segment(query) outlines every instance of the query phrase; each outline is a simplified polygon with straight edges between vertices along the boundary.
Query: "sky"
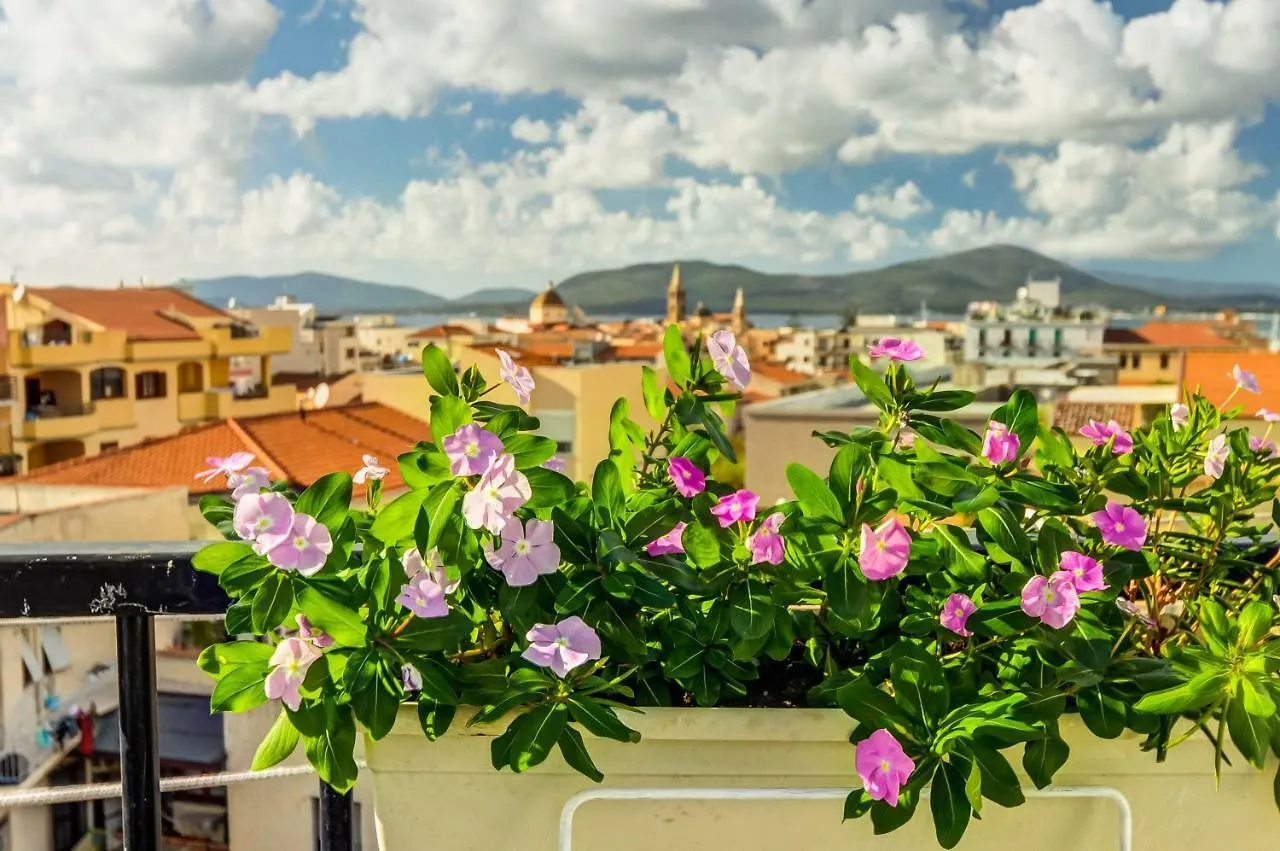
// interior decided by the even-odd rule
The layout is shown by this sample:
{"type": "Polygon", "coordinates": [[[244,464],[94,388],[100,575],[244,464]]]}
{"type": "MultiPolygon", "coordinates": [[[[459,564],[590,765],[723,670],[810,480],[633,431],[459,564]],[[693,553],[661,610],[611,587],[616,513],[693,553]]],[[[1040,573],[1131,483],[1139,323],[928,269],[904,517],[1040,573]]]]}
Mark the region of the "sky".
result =
{"type": "Polygon", "coordinates": [[[587,269],[689,257],[739,263],[771,271],[824,272],[864,268],[995,243],[1016,243],[1086,267],[1226,282],[1280,280],[1280,0],[277,0],[0,0],[0,270],[26,283],[87,285],[316,270],[458,295],[484,286],[538,286],[587,269]]]}

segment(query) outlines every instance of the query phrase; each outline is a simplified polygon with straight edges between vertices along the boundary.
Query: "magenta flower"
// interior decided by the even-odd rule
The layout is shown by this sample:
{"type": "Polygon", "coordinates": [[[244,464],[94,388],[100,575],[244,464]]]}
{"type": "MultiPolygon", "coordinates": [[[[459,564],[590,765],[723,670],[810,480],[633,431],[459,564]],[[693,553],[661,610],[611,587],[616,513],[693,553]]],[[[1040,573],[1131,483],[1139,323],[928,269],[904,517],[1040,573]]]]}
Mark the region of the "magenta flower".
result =
{"type": "Polygon", "coordinates": [[[1204,471],[1207,476],[1216,479],[1223,474],[1230,452],[1225,434],[1219,434],[1210,441],[1204,462],[1204,471]]]}
{"type": "Polygon", "coordinates": [[[279,643],[269,661],[271,669],[264,683],[265,692],[268,699],[280,699],[290,710],[297,711],[300,707],[301,699],[300,688],[306,678],[307,670],[322,655],[309,643],[299,638],[293,637],[285,639],[279,643]]]}
{"type": "Polygon", "coordinates": [[[1145,605],[1137,604],[1123,597],[1116,598],[1116,604],[1119,609],[1128,616],[1137,618],[1147,626],[1153,628],[1156,626],[1156,622],[1148,613],[1145,605]]]}
{"type": "Polygon", "coordinates": [[[882,801],[892,807],[897,807],[901,787],[907,782],[915,767],[914,761],[908,757],[900,744],[890,732],[884,729],[878,729],[865,739],[858,742],[855,748],[855,765],[865,791],[872,800],[882,801]]]}
{"type": "Polygon", "coordinates": [[[246,452],[237,452],[225,457],[210,456],[205,460],[209,468],[196,474],[193,478],[206,482],[210,482],[221,474],[228,476],[238,473],[248,467],[254,461],[254,455],[246,452]]]}
{"type": "Polygon", "coordinates": [[[468,526],[473,529],[483,528],[496,535],[501,533],[513,513],[527,502],[532,495],[529,481],[524,474],[516,470],[513,456],[504,454],[494,458],[475,487],[463,497],[463,515],[468,526]]]}
{"type": "Polygon", "coordinates": [[[956,634],[967,638],[973,634],[966,626],[968,618],[976,611],[976,606],[970,597],[961,593],[953,593],[945,600],[939,619],[942,626],[956,634]]]}
{"type": "Polygon", "coordinates": [[[685,553],[682,543],[682,535],[687,526],[686,522],[680,522],[664,535],[646,544],[644,548],[647,554],[654,556],[685,553]]]}
{"type": "Polygon", "coordinates": [[[1278,451],[1276,443],[1272,441],[1259,436],[1252,436],[1249,440],[1249,445],[1251,450],[1256,453],[1264,456],[1266,460],[1274,460],[1280,452],[1278,451]]]}
{"type": "Polygon", "coordinates": [[[737,522],[751,522],[755,517],[759,498],[753,491],[742,489],[732,494],[722,497],[718,503],[710,509],[711,513],[717,517],[722,528],[726,528],[737,522]]]}
{"type": "Polygon", "coordinates": [[[924,357],[924,350],[914,341],[906,338],[892,337],[885,337],[879,339],[869,350],[869,356],[873,359],[886,357],[893,361],[904,361],[909,362],[919,360],[924,357]]]}
{"type": "Polygon", "coordinates": [[[1133,438],[1116,420],[1111,420],[1104,424],[1097,420],[1091,420],[1088,424],[1080,429],[1079,433],[1090,440],[1094,446],[1104,446],[1111,442],[1112,452],[1116,456],[1130,453],[1133,449],[1133,438]]]}
{"type": "Polygon", "coordinates": [[[312,643],[316,648],[323,649],[333,645],[334,641],[333,637],[312,625],[304,614],[300,613],[295,617],[298,628],[299,637],[312,643]]]}
{"type": "Polygon", "coordinates": [[[427,567],[411,576],[407,584],[402,585],[396,603],[406,608],[414,615],[420,618],[435,618],[448,616],[449,610],[447,595],[456,588],[457,583],[449,583],[445,568],[441,567],[427,567]]]}
{"type": "Polygon", "coordinates": [[[285,539],[291,533],[295,511],[286,496],[279,493],[251,493],[242,497],[236,504],[233,514],[233,527],[241,538],[255,543],[255,550],[261,555],[285,539]]]}
{"type": "Polygon", "coordinates": [[[312,576],[322,568],[333,549],[332,537],[327,527],[306,514],[295,514],[289,534],[265,552],[269,562],[282,570],[299,572],[302,576],[312,576]]]}
{"type": "Polygon", "coordinates": [[[1065,571],[1057,571],[1050,578],[1039,575],[1032,577],[1025,585],[1021,595],[1021,609],[1028,615],[1039,619],[1048,626],[1059,629],[1071,621],[1080,607],[1079,599],[1072,574],[1065,571]]]}
{"type": "Polygon", "coordinates": [[[1170,419],[1174,429],[1178,430],[1185,426],[1190,414],[1190,410],[1187,405],[1180,403],[1175,403],[1170,408],[1170,419]]]}
{"type": "Polygon", "coordinates": [[[265,489],[269,489],[271,484],[270,473],[267,469],[260,467],[250,467],[238,473],[228,474],[228,485],[232,490],[232,499],[237,502],[246,495],[256,494],[265,489]]]}
{"type": "Polygon", "coordinates": [[[476,424],[472,423],[459,427],[454,434],[447,437],[442,441],[442,447],[449,459],[451,473],[455,476],[469,476],[483,474],[492,460],[501,454],[504,448],[500,438],[476,424]]]}
{"type": "Polygon", "coordinates": [[[362,466],[353,476],[353,484],[360,485],[368,481],[384,479],[389,473],[389,468],[379,466],[378,460],[375,456],[366,454],[362,456],[362,466]]]}
{"type": "Polygon", "coordinates": [[[687,458],[680,456],[674,456],[668,459],[668,473],[676,489],[681,496],[688,498],[695,496],[705,490],[706,478],[702,470],[687,458]]]}
{"type": "Polygon", "coordinates": [[[1020,438],[1015,434],[1011,432],[1006,424],[993,420],[988,423],[982,446],[982,454],[991,464],[996,465],[1017,460],[1020,450],[1020,438]]]}
{"type": "Polygon", "coordinates": [[[774,513],[767,516],[756,531],[747,538],[747,545],[751,555],[751,564],[767,563],[774,565],[782,564],[784,560],[784,541],[778,530],[785,518],[782,513],[774,513]]]}
{"type": "Polygon", "coordinates": [[[1075,589],[1080,592],[1105,590],[1109,587],[1104,580],[1103,569],[1100,563],[1096,560],[1076,551],[1066,551],[1061,554],[1059,569],[1071,575],[1075,589]]]}
{"type": "Polygon", "coordinates": [[[713,333],[707,340],[707,350],[717,371],[733,386],[740,391],[745,390],[751,379],[750,365],[745,350],[737,344],[734,334],[725,328],[713,333]]]}
{"type": "Polygon", "coordinates": [[[563,475],[566,474],[567,466],[565,460],[558,456],[554,456],[542,464],[542,467],[563,475]]]}
{"type": "Polygon", "coordinates": [[[515,363],[509,353],[501,349],[497,349],[496,352],[501,364],[500,374],[502,379],[512,387],[521,405],[528,405],[535,386],[535,382],[529,369],[515,363]]]}
{"type": "Polygon", "coordinates": [[[411,663],[405,663],[402,668],[402,685],[407,693],[421,692],[423,685],[422,675],[419,670],[411,663]]]}
{"type": "Polygon", "coordinates": [[[875,581],[886,580],[901,573],[908,563],[911,540],[909,533],[896,518],[890,517],[874,530],[867,524],[863,524],[861,531],[861,547],[859,557],[859,567],[866,578],[875,581]]]}
{"type": "Polygon", "coordinates": [[[552,522],[533,519],[522,525],[518,518],[512,517],[502,530],[502,544],[496,552],[486,543],[485,558],[493,568],[502,572],[509,586],[521,587],[533,584],[538,576],[555,574],[560,562],[560,549],[554,542],[554,526],[552,522]]]}
{"type": "Polygon", "coordinates": [[[1230,375],[1236,383],[1237,389],[1243,389],[1251,393],[1260,394],[1260,387],[1255,374],[1243,369],[1238,363],[1232,367],[1230,375]]]}
{"type": "Polygon", "coordinates": [[[1255,416],[1269,423],[1275,423],[1280,422],[1280,413],[1273,412],[1266,408],[1260,408],[1255,416]]]}
{"type": "Polygon", "coordinates": [[[1113,502],[1109,502],[1104,509],[1091,515],[1105,543],[1134,551],[1140,551],[1145,543],[1147,531],[1145,521],[1137,511],[1128,506],[1113,502]]]}
{"type": "Polygon", "coordinates": [[[597,633],[578,616],[572,616],[553,625],[537,624],[525,635],[530,644],[521,655],[526,660],[540,667],[549,668],[560,678],[566,677],[570,671],[591,660],[600,659],[602,650],[601,643],[597,633]]]}

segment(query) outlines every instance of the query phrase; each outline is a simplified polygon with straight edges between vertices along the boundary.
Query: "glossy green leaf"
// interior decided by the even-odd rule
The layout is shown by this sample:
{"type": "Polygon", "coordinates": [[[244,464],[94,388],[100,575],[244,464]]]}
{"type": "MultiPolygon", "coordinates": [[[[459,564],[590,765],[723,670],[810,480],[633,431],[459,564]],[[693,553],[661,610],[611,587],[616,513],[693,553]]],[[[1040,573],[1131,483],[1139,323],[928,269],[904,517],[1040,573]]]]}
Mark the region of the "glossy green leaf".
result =
{"type": "Polygon", "coordinates": [[[984,797],[1004,807],[1013,807],[1021,805],[1025,800],[1018,778],[1009,762],[998,750],[976,741],[969,741],[966,747],[981,775],[981,792],[984,797]]]}
{"type": "Polygon", "coordinates": [[[304,738],[304,750],[309,761],[322,779],[337,792],[345,793],[353,787],[358,775],[358,769],[354,757],[356,730],[350,707],[326,704],[324,732],[314,737],[308,736],[304,738]]]}
{"type": "Polygon", "coordinates": [[[534,467],[523,472],[530,484],[532,495],[525,507],[529,509],[542,509],[563,505],[575,496],[576,491],[573,481],[564,475],[543,467],[534,467]]]}
{"type": "Polygon", "coordinates": [[[1226,709],[1227,726],[1232,741],[1253,767],[1264,768],[1269,748],[1272,719],[1251,714],[1246,710],[1243,700],[1234,697],[1229,703],[1226,709]]]}
{"type": "Polygon", "coordinates": [[[252,559],[255,555],[251,545],[238,542],[220,542],[207,545],[192,556],[192,566],[197,570],[216,575],[221,574],[227,567],[247,559],[252,559]]]}
{"type": "Polygon", "coordinates": [[[327,596],[320,590],[314,587],[303,585],[297,590],[297,607],[306,615],[311,624],[333,638],[337,645],[349,647],[362,647],[367,639],[367,626],[358,612],[327,596]]]}
{"type": "Polygon", "coordinates": [[[443,396],[456,396],[460,394],[458,379],[452,364],[446,353],[439,347],[434,344],[430,344],[424,347],[422,354],[423,370],[429,384],[437,393],[443,396]]]}
{"type": "Polygon", "coordinates": [[[562,703],[551,703],[535,708],[512,723],[516,728],[511,740],[507,757],[507,765],[518,773],[540,764],[557,744],[566,728],[568,717],[567,707],[562,703]]]}
{"type": "Polygon", "coordinates": [[[572,720],[597,737],[607,738],[626,743],[640,742],[640,733],[629,728],[620,721],[612,708],[596,700],[586,697],[571,697],[566,701],[572,720]]]}
{"type": "Polygon", "coordinates": [[[243,712],[267,702],[264,684],[268,672],[268,668],[265,661],[259,664],[243,664],[225,671],[217,682],[211,696],[211,711],[215,713],[222,712],[243,712]]]}
{"type": "Polygon", "coordinates": [[[411,490],[404,493],[380,509],[370,528],[370,534],[385,544],[394,544],[410,540],[414,537],[415,525],[429,491],[425,490],[411,490]]]}
{"type": "Polygon", "coordinates": [[[582,736],[577,730],[570,726],[566,726],[562,733],[558,743],[561,754],[567,764],[576,771],[597,783],[604,781],[604,776],[595,765],[588,752],[582,736]]]}
{"type": "Polygon", "coordinates": [[[1054,775],[1066,762],[1070,754],[1070,747],[1059,737],[1053,735],[1045,738],[1029,742],[1026,747],[1022,763],[1027,775],[1040,790],[1052,784],[1054,775]]]}
{"type": "Polygon", "coordinates": [[[844,513],[836,496],[822,479],[807,467],[797,463],[789,463],[786,468],[786,477],[800,504],[802,512],[808,517],[829,519],[838,522],[843,522],[844,513]]]}
{"type": "Polygon", "coordinates": [[[646,411],[653,420],[660,423],[664,419],[666,412],[665,388],[660,381],[658,374],[652,367],[644,366],[642,370],[642,393],[646,411]]]}
{"type": "Polygon", "coordinates": [[[890,411],[894,406],[893,396],[882,377],[872,369],[861,362],[857,354],[850,356],[849,364],[852,376],[856,384],[868,401],[882,411],[890,411]]]}
{"type": "Polygon", "coordinates": [[[430,741],[436,741],[447,732],[456,715],[457,707],[453,705],[437,702],[424,696],[418,700],[417,709],[420,726],[430,741]]]}
{"type": "Polygon", "coordinates": [[[432,397],[430,401],[430,423],[431,432],[437,443],[454,434],[460,427],[473,421],[472,409],[458,396],[445,395],[432,397]]]}
{"type": "Polygon", "coordinates": [[[967,828],[972,812],[966,792],[966,784],[969,774],[968,765],[958,761],[941,761],[932,779],[930,794],[930,808],[934,822],[936,836],[940,845],[947,849],[954,848],[962,838],[967,828]]]}
{"type": "Polygon", "coordinates": [[[1104,739],[1115,739],[1124,732],[1126,724],[1126,705],[1124,700],[1110,691],[1103,685],[1094,685],[1082,688],[1076,694],[1077,703],[1082,719],[1094,735],[1104,739]]]}
{"type": "Polygon", "coordinates": [[[261,771],[279,764],[294,752],[300,739],[299,733],[290,721],[286,711],[282,709],[276,720],[258,747],[252,760],[251,771],[261,771]]]}
{"type": "Polygon", "coordinates": [[[765,637],[770,632],[773,626],[775,607],[766,583],[749,576],[731,589],[729,596],[731,626],[738,635],[747,640],[765,637]]]}
{"type": "Polygon", "coordinates": [[[352,496],[353,486],[351,476],[347,473],[341,472],[326,475],[317,480],[299,496],[294,506],[297,513],[309,515],[336,535],[347,518],[352,496]]]}
{"type": "Polygon", "coordinates": [[[254,632],[261,634],[279,627],[293,605],[293,585],[288,574],[278,571],[266,577],[255,593],[252,605],[252,621],[254,632]]]}
{"type": "Polygon", "coordinates": [[[691,379],[691,363],[684,341],[681,330],[678,325],[672,324],[667,329],[664,335],[663,347],[665,366],[668,376],[675,385],[682,388],[687,386],[691,379]]]}

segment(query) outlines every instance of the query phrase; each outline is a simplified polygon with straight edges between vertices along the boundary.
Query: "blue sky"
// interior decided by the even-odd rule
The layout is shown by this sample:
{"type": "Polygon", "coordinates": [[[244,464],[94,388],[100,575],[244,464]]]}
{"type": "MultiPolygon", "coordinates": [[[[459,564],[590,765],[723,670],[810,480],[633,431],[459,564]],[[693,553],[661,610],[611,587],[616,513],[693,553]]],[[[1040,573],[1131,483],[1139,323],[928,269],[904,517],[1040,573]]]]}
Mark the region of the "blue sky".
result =
{"type": "Polygon", "coordinates": [[[591,267],[694,256],[776,270],[832,271],[867,267],[998,242],[1015,242],[1082,266],[1217,281],[1273,281],[1280,253],[1280,4],[1266,0],[813,0],[533,0],[463,4],[445,0],[188,0],[139,22],[83,24],[83,0],[0,0],[0,104],[14,103],[10,144],[0,136],[0,189],[19,199],[0,256],[35,279],[163,278],[318,269],[457,292],[487,285],[535,285],[591,267]],[[155,141],[126,126],[102,131],[102,115],[126,125],[143,115],[155,141]],[[49,58],[59,39],[76,45],[78,63],[49,58]]]}

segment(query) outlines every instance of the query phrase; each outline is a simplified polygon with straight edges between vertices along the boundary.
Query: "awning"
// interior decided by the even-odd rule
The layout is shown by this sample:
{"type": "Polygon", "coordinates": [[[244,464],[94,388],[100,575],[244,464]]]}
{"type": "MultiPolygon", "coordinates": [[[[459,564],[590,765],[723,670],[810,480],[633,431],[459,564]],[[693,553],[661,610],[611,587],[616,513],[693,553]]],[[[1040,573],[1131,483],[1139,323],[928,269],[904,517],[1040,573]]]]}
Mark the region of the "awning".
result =
{"type": "MultiPolygon", "coordinates": [[[[222,716],[210,714],[209,697],[161,693],[157,697],[159,727],[158,734],[161,761],[220,768],[225,762],[226,756],[222,716]]],[[[95,729],[94,751],[99,754],[119,754],[119,726],[118,709],[97,718],[95,729]]]]}

